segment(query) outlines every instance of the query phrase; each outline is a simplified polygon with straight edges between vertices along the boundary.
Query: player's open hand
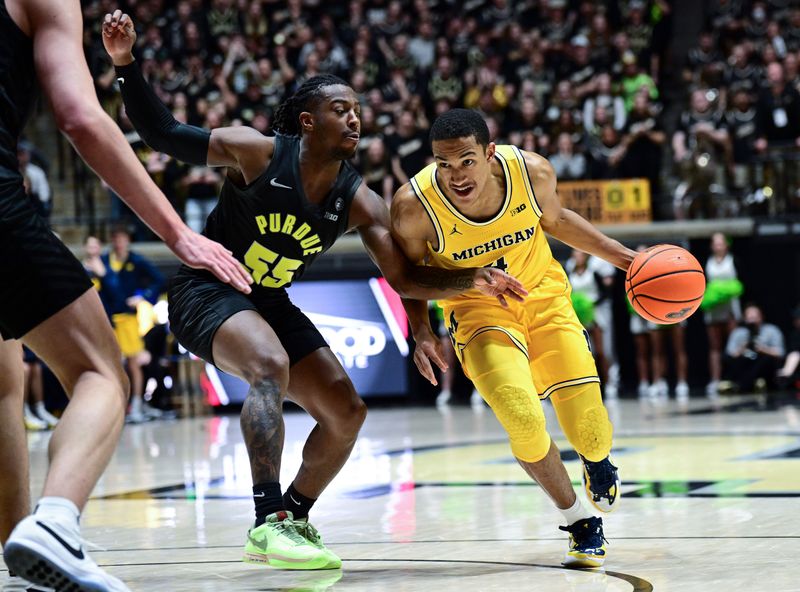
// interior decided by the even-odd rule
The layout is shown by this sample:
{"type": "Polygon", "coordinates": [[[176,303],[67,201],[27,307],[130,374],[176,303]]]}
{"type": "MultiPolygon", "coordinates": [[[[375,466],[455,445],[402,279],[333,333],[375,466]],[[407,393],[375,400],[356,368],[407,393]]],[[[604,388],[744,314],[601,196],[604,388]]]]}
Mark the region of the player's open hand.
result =
{"type": "Polygon", "coordinates": [[[420,373],[435,386],[438,384],[432,367],[431,361],[437,365],[442,372],[448,371],[448,365],[444,359],[441,342],[434,334],[429,328],[414,337],[416,344],[414,355],[414,361],[420,373]]]}
{"type": "Polygon", "coordinates": [[[124,65],[132,61],[132,51],[137,37],[131,17],[120,10],[115,10],[113,14],[106,14],[102,26],[102,37],[104,46],[115,65],[124,65]]]}
{"type": "Polygon", "coordinates": [[[508,305],[507,298],[521,302],[523,302],[528,293],[522,284],[514,277],[501,270],[494,268],[481,268],[476,270],[473,285],[477,289],[483,294],[490,296],[496,297],[502,306],[507,307],[508,305]]]}
{"type": "Polygon", "coordinates": [[[233,256],[231,252],[223,246],[187,228],[172,244],[168,244],[169,248],[188,266],[197,269],[205,269],[213,273],[217,278],[226,283],[230,284],[238,290],[246,294],[251,292],[252,277],[233,256]]]}

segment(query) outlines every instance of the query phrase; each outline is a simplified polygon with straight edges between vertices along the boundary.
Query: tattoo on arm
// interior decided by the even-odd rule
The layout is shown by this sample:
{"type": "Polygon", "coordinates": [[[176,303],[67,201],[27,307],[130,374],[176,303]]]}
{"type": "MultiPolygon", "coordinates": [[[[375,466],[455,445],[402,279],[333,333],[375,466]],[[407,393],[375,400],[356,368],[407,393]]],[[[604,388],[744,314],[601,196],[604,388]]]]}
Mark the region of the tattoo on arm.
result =
{"type": "Polygon", "coordinates": [[[267,379],[254,383],[249,391],[242,410],[240,423],[250,460],[253,483],[273,482],[279,480],[282,451],[284,440],[284,424],[282,416],[282,394],[278,385],[275,381],[267,379]]]}
{"type": "Polygon", "coordinates": [[[467,290],[473,287],[474,275],[474,270],[470,269],[460,270],[452,270],[423,266],[416,266],[414,270],[413,280],[417,285],[427,288],[433,288],[443,290],[455,290],[460,291],[467,290]]]}

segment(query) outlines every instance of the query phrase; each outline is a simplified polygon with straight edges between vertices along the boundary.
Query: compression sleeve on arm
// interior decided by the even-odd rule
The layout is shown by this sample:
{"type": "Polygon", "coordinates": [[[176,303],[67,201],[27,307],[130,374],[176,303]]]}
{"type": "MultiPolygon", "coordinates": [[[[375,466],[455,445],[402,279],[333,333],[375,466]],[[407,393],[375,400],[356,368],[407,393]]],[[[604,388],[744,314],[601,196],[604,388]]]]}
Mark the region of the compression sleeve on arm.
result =
{"type": "Polygon", "coordinates": [[[170,155],[186,163],[197,165],[206,165],[211,134],[208,130],[178,122],[145,80],[136,61],[126,66],[114,66],[128,117],[145,143],[153,149],[170,155]]]}

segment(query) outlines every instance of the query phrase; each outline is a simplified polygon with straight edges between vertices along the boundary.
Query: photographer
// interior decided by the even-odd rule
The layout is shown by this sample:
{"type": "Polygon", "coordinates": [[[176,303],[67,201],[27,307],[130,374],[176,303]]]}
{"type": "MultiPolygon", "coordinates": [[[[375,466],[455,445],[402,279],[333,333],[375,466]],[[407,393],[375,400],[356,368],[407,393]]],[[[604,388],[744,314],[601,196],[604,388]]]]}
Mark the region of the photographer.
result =
{"type": "Polygon", "coordinates": [[[744,325],[737,328],[731,333],[727,343],[723,374],[728,380],[720,383],[720,392],[737,389],[741,392],[753,391],[757,384],[762,388],[775,387],[774,379],[779,362],[784,357],[784,338],[778,326],[763,322],[763,312],[757,304],[748,304],[744,311],[744,325]]]}

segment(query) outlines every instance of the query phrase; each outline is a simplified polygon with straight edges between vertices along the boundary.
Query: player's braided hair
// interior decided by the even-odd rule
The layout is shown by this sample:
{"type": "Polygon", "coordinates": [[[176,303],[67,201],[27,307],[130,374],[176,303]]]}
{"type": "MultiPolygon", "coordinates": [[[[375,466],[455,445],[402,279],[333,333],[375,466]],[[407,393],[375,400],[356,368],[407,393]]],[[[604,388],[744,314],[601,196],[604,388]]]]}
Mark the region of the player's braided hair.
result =
{"type": "Polygon", "coordinates": [[[344,80],[334,75],[322,74],[309,79],[300,86],[295,93],[280,104],[275,112],[273,120],[273,130],[277,133],[293,136],[301,136],[299,121],[300,113],[310,110],[321,97],[321,89],[327,86],[340,85],[349,86],[344,80]]]}

